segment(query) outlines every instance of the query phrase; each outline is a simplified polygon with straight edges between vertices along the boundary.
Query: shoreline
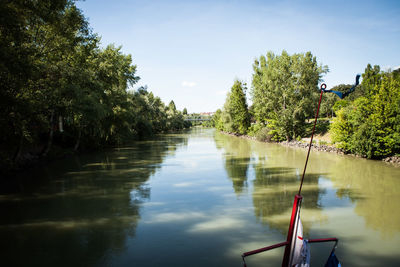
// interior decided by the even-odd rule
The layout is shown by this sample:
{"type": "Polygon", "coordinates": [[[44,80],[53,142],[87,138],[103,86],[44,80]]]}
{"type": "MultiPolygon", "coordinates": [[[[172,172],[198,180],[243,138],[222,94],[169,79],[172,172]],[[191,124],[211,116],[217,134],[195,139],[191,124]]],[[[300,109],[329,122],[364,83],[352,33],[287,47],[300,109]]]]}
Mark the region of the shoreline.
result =
{"type": "MultiPolygon", "coordinates": [[[[218,131],[224,134],[237,137],[264,143],[269,143],[278,144],[286,147],[290,147],[308,149],[310,143],[306,143],[294,140],[290,141],[274,142],[270,142],[262,141],[258,140],[254,137],[246,135],[242,135],[235,133],[231,133],[220,131],[218,131]]],[[[332,145],[322,145],[313,143],[311,149],[315,151],[323,152],[334,153],[341,155],[347,155],[359,158],[366,158],[355,154],[347,153],[343,150],[332,145]]],[[[400,156],[390,156],[384,158],[380,160],[374,159],[369,159],[367,160],[382,161],[391,165],[395,167],[400,167],[400,156]]]]}

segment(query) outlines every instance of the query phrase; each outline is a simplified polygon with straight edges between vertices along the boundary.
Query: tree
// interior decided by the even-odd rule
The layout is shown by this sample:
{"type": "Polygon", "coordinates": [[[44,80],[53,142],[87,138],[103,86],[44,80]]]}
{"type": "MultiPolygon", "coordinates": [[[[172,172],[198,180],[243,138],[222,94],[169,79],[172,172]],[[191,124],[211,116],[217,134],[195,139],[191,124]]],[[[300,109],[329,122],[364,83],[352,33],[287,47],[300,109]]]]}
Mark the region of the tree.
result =
{"type": "Polygon", "coordinates": [[[367,80],[363,82],[364,89],[368,92],[366,96],[360,97],[338,111],[338,118],[334,120],[331,130],[333,141],[337,143],[337,146],[341,147],[347,151],[370,158],[380,158],[398,153],[400,152],[400,79],[396,77],[393,73],[388,73],[376,72],[380,66],[374,66],[375,74],[371,75],[371,68],[369,63],[363,75],[367,80]]]}
{"type": "Polygon", "coordinates": [[[212,123],[215,128],[221,131],[225,130],[224,129],[224,125],[222,121],[222,113],[221,109],[218,109],[214,114],[212,117],[212,123]]]}
{"type": "Polygon", "coordinates": [[[136,65],[132,65],[132,60],[131,55],[124,55],[121,51],[121,47],[116,47],[113,45],[108,45],[107,47],[99,52],[97,60],[97,70],[96,75],[104,94],[103,104],[106,110],[106,115],[102,122],[102,126],[103,132],[101,136],[104,143],[113,144],[118,144],[123,142],[126,137],[134,133],[131,123],[129,123],[129,118],[133,119],[129,113],[129,107],[127,90],[129,85],[134,85],[139,79],[139,77],[135,76],[136,70],[136,65]]]}
{"type": "Polygon", "coordinates": [[[170,130],[179,130],[185,128],[184,118],[181,112],[177,110],[175,104],[173,100],[171,100],[167,108],[167,128],[170,130]]]}
{"type": "Polygon", "coordinates": [[[186,108],[184,108],[182,112],[183,115],[187,115],[188,113],[186,108]]]}
{"type": "Polygon", "coordinates": [[[381,78],[381,73],[380,66],[376,65],[375,64],[373,68],[370,64],[368,64],[363,74],[362,75],[363,81],[362,79],[361,87],[364,93],[364,95],[366,95],[370,94],[373,90],[375,86],[379,84],[382,77],[381,78]]]}
{"type": "Polygon", "coordinates": [[[284,136],[288,141],[305,133],[305,123],[306,119],[312,117],[315,111],[315,105],[318,95],[318,84],[321,79],[322,75],[328,71],[327,66],[318,65],[316,58],[309,52],[302,54],[294,54],[290,56],[285,50],[280,56],[276,55],[272,52],[268,52],[266,57],[262,56],[253,63],[253,71],[252,88],[251,92],[254,108],[254,112],[257,122],[265,125],[269,124],[276,125],[278,133],[284,136]]]}
{"type": "Polygon", "coordinates": [[[77,151],[81,147],[94,148],[109,145],[118,145],[141,136],[146,136],[171,129],[181,129],[183,124],[183,115],[177,111],[173,101],[166,107],[162,101],[144,88],[132,93],[127,90],[139,80],[131,56],[123,54],[120,47],[109,45],[103,49],[99,49],[99,37],[91,31],[88,22],[72,0],[56,0],[28,1],[16,0],[14,1],[0,1],[0,83],[2,87],[0,91],[0,128],[6,129],[0,137],[0,169],[12,167],[32,156],[44,156],[51,152],[53,143],[61,148],[72,148],[77,151]]]}
{"type": "Polygon", "coordinates": [[[176,112],[177,110],[175,104],[173,100],[171,100],[168,106],[168,109],[172,112],[176,112]]]}
{"type": "Polygon", "coordinates": [[[223,115],[227,128],[228,132],[233,132],[241,134],[246,134],[247,130],[250,125],[250,115],[249,115],[245,92],[247,88],[245,83],[238,81],[240,80],[235,80],[230,92],[227,97],[227,99],[224,107],[224,111],[225,115],[223,115]]]}
{"type": "MultiPolygon", "coordinates": [[[[342,107],[349,105],[351,101],[353,101],[358,98],[362,96],[364,96],[364,92],[361,88],[357,87],[357,90],[356,90],[350,94],[344,99],[340,99],[334,94],[324,94],[324,98],[321,103],[320,112],[320,117],[326,116],[327,117],[333,117],[336,111],[337,111],[342,107]]],[[[336,91],[343,92],[348,92],[348,90],[354,85],[346,84],[339,84],[339,85],[332,87],[331,90],[336,91]]]]}
{"type": "Polygon", "coordinates": [[[226,132],[235,132],[234,125],[233,127],[233,122],[231,114],[231,96],[230,98],[231,93],[229,92],[228,92],[225,103],[224,104],[223,110],[221,114],[222,130],[226,132]]]}
{"type": "Polygon", "coordinates": [[[1,106],[0,112],[4,115],[5,119],[0,121],[0,127],[7,125],[9,130],[0,144],[4,150],[11,150],[8,146],[16,148],[13,158],[17,161],[28,144],[32,145],[40,141],[43,132],[48,132],[48,140],[43,151],[44,155],[48,152],[52,143],[56,121],[65,110],[68,77],[71,72],[71,59],[75,54],[77,46],[84,45],[90,46],[93,37],[83,16],[72,1],[48,1],[1,1],[0,6],[1,17],[0,24],[2,39],[0,46],[2,60],[5,64],[0,66],[0,77],[3,88],[0,98],[6,101],[1,106]]]}

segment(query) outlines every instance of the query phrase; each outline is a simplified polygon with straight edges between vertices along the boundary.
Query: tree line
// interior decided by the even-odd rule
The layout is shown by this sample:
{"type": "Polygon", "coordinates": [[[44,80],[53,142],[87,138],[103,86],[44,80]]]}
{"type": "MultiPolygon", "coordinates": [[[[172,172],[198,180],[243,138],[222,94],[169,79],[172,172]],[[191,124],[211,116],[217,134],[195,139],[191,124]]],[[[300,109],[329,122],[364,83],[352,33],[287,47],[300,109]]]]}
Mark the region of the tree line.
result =
{"type": "Polygon", "coordinates": [[[336,112],[336,116],[331,127],[332,140],[341,148],[352,153],[364,156],[368,158],[381,158],[392,155],[400,155],[400,70],[390,71],[381,71],[379,66],[375,65],[374,67],[368,64],[363,75],[363,80],[359,92],[359,96],[353,100],[342,100],[337,102],[339,107],[336,112]]]}
{"type": "Polygon", "coordinates": [[[177,110],[173,101],[166,105],[144,87],[134,90],[130,89],[141,79],[136,75],[137,66],[133,64],[132,57],[121,52],[121,47],[110,45],[100,48],[100,37],[92,31],[87,20],[72,0],[52,0],[32,1],[17,0],[0,2],[0,83],[2,87],[0,93],[0,127],[2,131],[0,138],[1,167],[10,167],[29,157],[44,156],[52,152],[54,147],[73,150],[93,148],[109,145],[118,145],[133,139],[165,131],[179,129],[189,126],[183,119],[182,113],[177,110]]]}
{"type": "MultiPolygon", "coordinates": [[[[279,56],[269,51],[266,56],[261,56],[254,61],[251,87],[250,92],[252,105],[248,107],[246,96],[247,84],[236,79],[227,97],[223,108],[217,110],[212,120],[212,124],[219,130],[237,134],[255,136],[258,140],[275,142],[297,140],[310,135],[311,125],[308,121],[315,116],[316,106],[319,96],[319,89],[318,85],[322,80],[322,76],[329,71],[328,67],[318,63],[316,57],[310,52],[290,55],[284,50],[279,56]]],[[[382,158],[400,153],[400,77],[399,70],[391,71],[381,71],[379,66],[372,67],[369,63],[362,75],[363,81],[347,99],[341,100],[333,94],[324,94],[319,116],[327,118],[318,126],[322,132],[329,132],[335,145],[347,152],[370,158],[382,158]]],[[[345,92],[353,85],[341,84],[331,88],[337,91],[345,92]]]]}

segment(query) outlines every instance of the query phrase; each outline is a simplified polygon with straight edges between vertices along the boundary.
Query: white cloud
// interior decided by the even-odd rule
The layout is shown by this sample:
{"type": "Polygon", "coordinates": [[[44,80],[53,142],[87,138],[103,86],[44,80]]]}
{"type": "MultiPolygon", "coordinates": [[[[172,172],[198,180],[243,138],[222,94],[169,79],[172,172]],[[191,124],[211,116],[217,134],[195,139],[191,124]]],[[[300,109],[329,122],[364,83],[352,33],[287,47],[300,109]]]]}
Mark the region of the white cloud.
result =
{"type": "Polygon", "coordinates": [[[195,185],[195,183],[188,182],[185,182],[181,183],[173,184],[174,187],[190,187],[195,185]]]}
{"type": "Polygon", "coordinates": [[[150,223],[170,223],[175,222],[192,220],[197,219],[195,220],[202,219],[207,218],[207,217],[204,213],[198,212],[166,212],[164,213],[160,213],[151,217],[147,222],[150,223]]]}
{"type": "Polygon", "coordinates": [[[246,224],[246,222],[240,219],[225,217],[218,217],[211,220],[195,224],[189,230],[189,232],[216,232],[226,230],[239,229],[243,229],[243,228],[246,224]]]}
{"type": "Polygon", "coordinates": [[[193,87],[197,85],[195,84],[197,83],[188,81],[184,81],[180,84],[184,87],[193,87]]]}

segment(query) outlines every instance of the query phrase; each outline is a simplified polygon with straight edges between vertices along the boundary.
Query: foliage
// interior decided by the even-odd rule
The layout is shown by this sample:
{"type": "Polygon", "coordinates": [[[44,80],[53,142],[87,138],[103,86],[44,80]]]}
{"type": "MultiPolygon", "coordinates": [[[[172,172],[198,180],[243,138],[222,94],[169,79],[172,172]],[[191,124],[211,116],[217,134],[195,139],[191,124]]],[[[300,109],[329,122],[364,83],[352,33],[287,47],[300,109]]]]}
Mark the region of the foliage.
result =
{"type": "MultiPolygon", "coordinates": [[[[343,99],[339,100],[337,100],[334,104],[331,109],[332,109],[332,111],[336,114],[339,110],[348,106],[352,103],[351,102],[347,100],[343,99]]],[[[334,96],[336,95],[331,94],[334,96]]]]}
{"type": "Polygon", "coordinates": [[[314,103],[316,102],[318,95],[318,84],[323,74],[328,71],[327,67],[318,65],[316,58],[310,53],[289,55],[285,50],[280,56],[268,52],[266,57],[262,56],[253,63],[252,97],[254,109],[254,114],[257,121],[267,126],[268,120],[272,120],[274,124],[273,130],[279,136],[285,136],[285,139],[290,140],[304,133],[305,127],[305,120],[313,115],[315,111],[314,103]]]}
{"type": "Polygon", "coordinates": [[[271,130],[267,127],[265,127],[261,129],[256,133],[256,139],[259,141],[267,142],[271,142],[273,137],[274,136],[270,134],[271,130]]]}
{"type": "Polygon", "coordinates": [[[347,151],[350,150],[350,137],[352,133],[352,129],[351,125],[348,120],[348,113],[344,110],[346,109],[341,109],[335,114],[338,116],[333,119],[333,124],[332,124],[330,129],[330,133],[332,137],[332,142],[337,144],[336,146],[347,151]]]}
{"type": "Polygon", "coordinates": [[[380,158],[398,153],[400,150],[400,79],[392,73],[387,73],[379,72],[380,67],[376,66],[372,68],[368,65],[363,75],[364,79],[362,85],[365,92],[365,96],[359,97],[348,105],[342,108],[337,112],[338,116],[334,121],[331,128],[331,132],[333,140],[338,146],[350,152],[370,158],[380,158]]]}
{"type": "Polygon", "coordinates": [[[219,130],[222,131],[224,130],[224,126],[222,120],[222,113],[221,109],[218,109],[214,114],[211,120],[214,127],[219,130]]]}
{"type": "Polygon", "coordinates": [[[167,111],[167,128],[173,130],[177,130],[185,128],[184,119],[183,114],[179,111],[176,108],[175,104],[173,100],[171,100],[168,106],[167,111]]]}
{"type": "Polygon", "coordinates": [[[283,134],[277,120],[273,119],[269,119],[268,121],[267,119],[268,131],[269,129],[268,133],[271,137],[270,138],[271,141],[280,142],[285,140],[286,138],[283,134]]]}
{"type": "MultiPolygon", "coordinates": [[[[357,88],[353,93],[349,94],[347,98],[345,99],[339,99],[336,94],[332,93],[330,93],[324,94],[324,96],[321,103],[320,112],[320,117],[332,117],[334,116],[336,111],[337,111],[341,108],[349,104],[349,102],[355,100],[355,99],[364,95],[362,90],[360,89],[362,88],[357,88]]],[[[347,92],[352,86],[353,85],[346,84],[341,84],[331,88],[332,91],[347,92]]]]}
{"type": "Polygon", "coordinates": [[[26,154],[47,155],[55,142],[59,147],[78,149],[80,147],[91,148],[100,146],[121,144],[135,138],[173,129],[180,129],[184,128],[183,115],[171,106],[167,108],[159,98],[147,92],[146,88],[141,88],[135,92],[130,92],[129,88],[139,80],[131,55],[123,55],[121,48],[110,45],[103,49],[99,48],[99,37],[90,30],[88,22],[72,0],[20,1],[0,1],[0,83],[3,87],[0,91],[0,128],[6,129],[0,137],[1,165],[9,166],[22,161],[26,154]]]}
{"type": "Polygon", "coordinates": [[[373,92],[376,85],[379,85],[382,77],[382,72],[381,74],[380,66],[376,65],[375,64],[373,68],[370,64],[368,64],[362,76],[363,79],[361,84],[362,90],[364,93],[364,95],[368,95],[372,93],[373,92]]]}
{"type": "Polygon", "coordinates": [[[248,135],[255,137],[258,141],[269,142],[279,142],[285,140],[285,137],[281,135],[276,124],[276,121],[271,119],[272,120],[268,120],[268,126],[263,125],[265,124],[258,123],[254,123],[249,127],[248,131],[248,135]]]}
{"type": "Polygon", "coordinates": [[[227,94],[226,101],[224,105],[224,109],[221,115],[222,122],[224,131],[242,134],[246,133],[248,128],[250,125],[250,116],[248,110],[245,93],[246,89],[246,85],[238,80],[235,80],[234,84],[231,89],[230,93],[227,94]]]}
{"type": "Polygon", "coordinates": [[[249,126],[247,134],[250,136],[251,136],[255,137],[258,131],[259,132],[264,126],[265,125],[258,123],[252,123],[250,127],[249,126]]]}

